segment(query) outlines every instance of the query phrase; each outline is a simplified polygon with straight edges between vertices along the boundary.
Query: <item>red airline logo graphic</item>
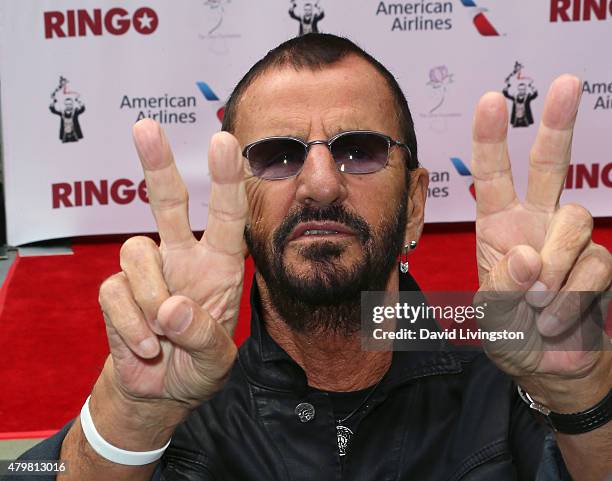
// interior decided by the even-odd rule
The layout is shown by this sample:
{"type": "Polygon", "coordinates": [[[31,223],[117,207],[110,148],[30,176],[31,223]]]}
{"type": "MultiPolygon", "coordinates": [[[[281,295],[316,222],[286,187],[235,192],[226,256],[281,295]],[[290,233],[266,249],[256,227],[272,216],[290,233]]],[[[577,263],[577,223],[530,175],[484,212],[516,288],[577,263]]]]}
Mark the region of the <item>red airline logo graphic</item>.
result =
{"type": "Polygon", "coordinates": [[[486,14],[487,10],[486,8],[478,7],[474,0],[461,0],[461,3],[466,7],[473,11],[473,23],[480,35],[485,36],[500,36],[497,30],[489,20],[486,14]]]}
{"type": "Polygon", "coordinates": [[[471,195],[475,200],[476,198],[475,188],[471,172],[467,166],[463,162],[460,158],[456,157],[451,157],[450,159],[453,165],[459,174],[466,184],[471,195]]]}
{"type": "Polygon", "coordinates": [[[151,8],[147,7],[138,8],[132,15],[125,9],[117,7],[103,13],[102,9],[94,9],[90,11],[84,9],[61,11],[52,11],[44,12],[44,26],[45,38],[83,37],[89,35],[99,36],[106,32],[113,35],[123,35],[133,26],[134,30],[143,35],[149,35],[157,29],[159,22],[158,14],[151,8]]]}

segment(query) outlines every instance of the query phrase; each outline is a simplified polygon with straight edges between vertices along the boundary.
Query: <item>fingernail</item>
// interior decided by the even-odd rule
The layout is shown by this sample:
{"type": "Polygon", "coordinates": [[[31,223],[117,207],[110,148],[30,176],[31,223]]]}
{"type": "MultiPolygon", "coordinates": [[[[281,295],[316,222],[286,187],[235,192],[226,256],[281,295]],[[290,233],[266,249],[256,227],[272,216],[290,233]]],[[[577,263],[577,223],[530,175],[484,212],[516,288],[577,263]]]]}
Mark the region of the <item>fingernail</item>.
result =
{"type": "Polygon", "coordinates": [[[556,292],[549,289],[545,284],[540,281],[536,281],[531,287],[526,294],[525,298],[528,303],[535,307],[544,307],[550,303],[555,296],[556,292]]]}
{"type": "Polygon", "coordinates": [[[556,336],[560,333],[559,330],[561,323],[557,317],[549,313],[544,313],[538,318],[537,323],[538,330],[541,335],[548,337],[556,336]]]}
{"type": "Polygon", "coordinates": [[[559,129],[566,129],[571,123],[576,115],[582,93],[582,89],[580,79],[572,76],[568,79],[566,74],[555,81],[555,87],[550,96],[550,100],[553,104],[550,108],[545,106],[545,110],[550,110],[554,115],[546,115],[548,127],[559,129]]]}
{"type": "Polygon", "coordinates": [[[531,279],[533,275],[532,271],[529,266],[524,260],[521,254],[516,251],[510,258],[508,262],[508,270],[511,277],[517,284],[523,284],[531,279]]]}
{"type": "Polygon", "coordinates": [[[170,321],[170,327],[175,333],[180,334],[185,331],[191,322],[193,317],[193,312],[192,307],[182,303],[177,306],[173,315],[170,321]]]}
{"type": "Polygon", "coordinates": [[[146,358],[151,358],[157,355],[158,351],[158,341],[154,338],[147,338],[139,343],[138,348],[139,353],[141,357],[146,358]]]}

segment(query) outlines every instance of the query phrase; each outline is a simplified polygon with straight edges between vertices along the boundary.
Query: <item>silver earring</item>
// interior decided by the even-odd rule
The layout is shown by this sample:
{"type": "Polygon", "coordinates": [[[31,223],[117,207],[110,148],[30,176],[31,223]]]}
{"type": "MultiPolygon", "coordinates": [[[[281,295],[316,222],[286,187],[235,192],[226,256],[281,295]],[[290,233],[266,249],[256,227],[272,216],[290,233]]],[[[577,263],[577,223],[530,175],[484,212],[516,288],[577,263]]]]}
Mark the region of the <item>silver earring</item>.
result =
{"type": "Polygon", "coordinates": [[[405,274],[409,271],[408,254],[409,250],[414,250],[417,245],[417,241],[413,240],[409,242],[411,243],[405,245],[403,251],[403,252],[400,258],[400,271],[405,274]]]}

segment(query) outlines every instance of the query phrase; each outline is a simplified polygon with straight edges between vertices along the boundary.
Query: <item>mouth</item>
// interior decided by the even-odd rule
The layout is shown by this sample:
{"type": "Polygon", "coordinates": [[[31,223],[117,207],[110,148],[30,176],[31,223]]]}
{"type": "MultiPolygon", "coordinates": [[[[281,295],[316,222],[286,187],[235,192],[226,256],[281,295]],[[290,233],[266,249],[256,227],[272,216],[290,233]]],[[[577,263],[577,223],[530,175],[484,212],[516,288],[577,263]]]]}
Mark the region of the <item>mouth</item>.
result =
{"type": "Polygon", "coordinates": [[[338,239],[349,236],[355,236],[355,232],[346,226],[346,225],[334,222],[310,222],[306,223],[302,223],[295,227],[288,238],[288,242],[307,240],[331,240],[338,239]]]}

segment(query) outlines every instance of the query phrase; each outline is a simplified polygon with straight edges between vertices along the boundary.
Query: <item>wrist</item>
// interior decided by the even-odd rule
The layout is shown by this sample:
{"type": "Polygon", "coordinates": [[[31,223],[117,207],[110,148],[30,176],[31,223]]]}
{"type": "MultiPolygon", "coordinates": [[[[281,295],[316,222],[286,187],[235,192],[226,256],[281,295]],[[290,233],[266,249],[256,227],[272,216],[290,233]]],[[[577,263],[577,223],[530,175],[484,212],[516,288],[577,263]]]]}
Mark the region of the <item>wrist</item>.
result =
{"type": "Polygon", "coordinates": [[[187,408],[182,407],[171,401],[138,399],[127,396],[116,383],[112,369],[112,362],[108,362],[92,391],[89,406],[91,417],[99,434],[107,441],[116,447],[130,451],[148,451],[160,448],[166,444],[171,437],[177,425],[181,423],[190,412],[187,408]]]}
{"type": "Polygon", "coordinates": [[[524,376],[516,378],[516,383],[536,401],[554,412],[561,413],[576,413],[589,409],[606,397],[612,387],[612,351],[605,351],[600,354],[589,369],[573,377],[564,377],[548,375],[524,376]]]}

